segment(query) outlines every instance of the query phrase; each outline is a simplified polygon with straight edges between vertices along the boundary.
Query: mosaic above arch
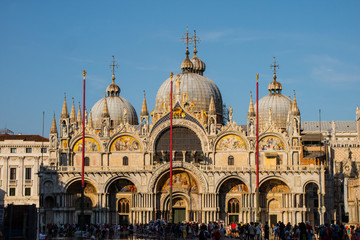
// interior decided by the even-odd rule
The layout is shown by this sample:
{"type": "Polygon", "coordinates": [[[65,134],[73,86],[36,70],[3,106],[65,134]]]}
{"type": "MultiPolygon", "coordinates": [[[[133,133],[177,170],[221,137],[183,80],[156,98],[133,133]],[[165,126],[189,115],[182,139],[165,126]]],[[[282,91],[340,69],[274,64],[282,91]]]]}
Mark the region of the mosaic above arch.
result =
{"type": "Polygon", "coordinates": [[[129,136],[120,136],[113,142],[110,148],[110,151],[115,151],[113,152],[122,151],[141,151],[141,146],[139,142],[133,137],[129,136]]]}
{"type": "MultiPolygon", "coordinates": [[[[95,139],[86,137],[85,140],[85,152],[100,152],[100,146],[98,142],[95,139]]],[[[73,148],[73,151],[78,151],[78,152],[82,151],[83,144],[82,139],[79,139],[75,144],[73,148]]]]}
{"type": "MultiPolygon", "coordinates": [[[[181,173],[175,173],[173,176],[173,189],[182,190],[186,192],[190,191],[191,192],[198,192],[198,188],[195,179],[192,178],[188,173],[184,172],[179,172],[181,173]]],[[[169,191],[170,187],[170,178],[167,178],[167,179],[163,185],[162,184],[161,190],[162,192],[166,192],[169,191]]]]}
{"type": "Polygon", "coordinates": [[[237,135],[231,134],[223,137],[219,140],[216,146],[216,151],[220,151],[237,150],[246,150],[247,148],[247,147],[244,140],[240,137],[237,135]]]}
{"type": "Polygon", "coordinates": [[[267,193],[286,193],[290,192],[290,188],[283,182],[279,180],[275,179],[271,179],[273,180],[269,180],[261,185],[260,190],[261,191],[267,193]]]}
{"type": "Polygon", "coordinates": [[[271,150],[285,150],[285,145],[283,141],[279,138],[275,136],[267,136],[263,138],[259,141],[259,149],[264,151],[271,150]]]}

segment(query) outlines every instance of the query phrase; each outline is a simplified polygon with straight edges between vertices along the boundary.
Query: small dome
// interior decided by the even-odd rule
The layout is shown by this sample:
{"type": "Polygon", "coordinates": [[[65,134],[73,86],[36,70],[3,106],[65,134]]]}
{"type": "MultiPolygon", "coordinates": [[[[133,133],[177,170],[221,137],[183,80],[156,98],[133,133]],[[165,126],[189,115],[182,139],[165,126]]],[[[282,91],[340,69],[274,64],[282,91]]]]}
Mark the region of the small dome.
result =
{"type": "Polygon", "coordinates": [[[181,64],[181,68],[183,73],[186,72],[192,72],[193,68],[193,64],[189,58],[189,52],[187,48],[186,53],[186,57],[182,63],[181,64]]]}
{"type": "MultiPolygon", "coordinates": [[[[203,111],[208,112],[210,103],[211,97],[213,97],[215,105],[216,110],[216,114],[222,116],[222,106],[223,108],[222,97],[220,91],[214,82],[213,83],[210,79],[195,73],[188,72],[178,74],[181,82],[180,85],[180,94],[182,98],[186,96],[188,102],[193,102],[195,106],[195,111],[198,112],[203,111]]],[[[164,102],[166,107],[170,106],[170,83],[171,79],[169,77],[160,87],[157,93],[155,103],[155,112],[158,113],[163,112],[163,104],[164,102]]],[[[175,95],[176,91],[176,84],[173,84],[173,91],[175,95]]]]}
{"type": "Polygon", "coordinates": [[[203,71],[204,72],[206,68],[205,64],[202,60],[198,58],[196,54],[197,52],[198,51],[194,51],[194,55],[192,59],[191,60],[191,61],[193,65],[193,72],[198,74],[203,75],[203,71]]]}
{"type": "Polygon", "coordinates": [[[281,93],[282,87],[281,83],[277,81],[276,80],[277,77],[275,73],[273,76],[273,80],[274,79],[268,86],[268,89],[270,93],[281,93]]]}
{"type": "MultiPolygon", "coordinates": [[[[121,97],[117,96],[110,96],[105,98],[108,106],[108,110],[113,126],[119,125],[123,120],[124,113],[124,109],[126,109],[127,122],[132,125],[138,125],[138,119],[137,114],[133,106],[125,99],[121,97]]],[[[101,123],[102,115],[105,99],[104,97],[94,104],[91,110],[91,114],[94,128],[101,128],[101,123]]]]}
{"type": "Polygon", "coordinates": [[[112,79],[113,81],[112,82],[107,88],[106,90],[107,96],[119,96],[121,91],[120,87],[119,86],[115,84],[115,77],[113,74],[112,79]]]}

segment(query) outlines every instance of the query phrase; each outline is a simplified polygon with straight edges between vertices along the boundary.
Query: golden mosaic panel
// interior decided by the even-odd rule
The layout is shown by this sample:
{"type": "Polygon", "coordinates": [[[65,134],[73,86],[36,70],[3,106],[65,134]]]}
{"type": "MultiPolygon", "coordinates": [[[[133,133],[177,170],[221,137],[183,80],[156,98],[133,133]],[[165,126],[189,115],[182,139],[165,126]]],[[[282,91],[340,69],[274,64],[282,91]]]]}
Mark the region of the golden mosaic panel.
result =
{"type": "Polygon", "coordinates": [[[259,142],[259,149],[264,151],[271,150],[285,150],[285,145],[283,141],[279,138],[275,136],[269,136],[262,138],[259,142]]]}
{"type": "MultiPolygon", "coordinates": [[[[100,146],[98,142],[95,139],[91,138],[85,138],[85,152],[100,152],[100,146]]],[[[77,141],[73,149],[74,152],[78,152],[82,151],[83,143],[82,144],[82,139],[81,139],[77,141]]]]}
{"type": "Polygon", "coordinates": [[[130,136],[123,136],[119,137],[113,142],[111,146],[110,151],[141,151],[141,146],[139,142],[134,138],[130,136]]]}
{"type": "Polygon", "coordinates": [[[216,150],[219,151],[238,150],[246,150],[247,148],[245,142],[242,138],[237,135],[233,135],[227,135],[221,138],[218,142],[216,146],[216,150]]]}

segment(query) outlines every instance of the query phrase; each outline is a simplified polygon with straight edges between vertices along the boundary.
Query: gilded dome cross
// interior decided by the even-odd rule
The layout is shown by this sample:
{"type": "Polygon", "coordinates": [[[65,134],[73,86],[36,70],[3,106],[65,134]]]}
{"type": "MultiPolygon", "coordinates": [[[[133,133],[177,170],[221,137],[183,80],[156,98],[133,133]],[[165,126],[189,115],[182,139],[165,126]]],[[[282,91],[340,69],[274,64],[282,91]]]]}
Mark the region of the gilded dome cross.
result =
{"type": "Polygon", "coordinates": [[[191,35],[188,30],[188,25],[187,28],[186,32],[181,39],[187,46],[188,49],[189,43],[190,45],[193,40],[193,37],[192,39],[191,35]]]}
{"type": "Polygon", "coordinates": [[[112,59],[112,64],[108,65],[112,68],[113,77],[114,76],[115,70],[115,68],[118,68],[118,64],[117,66],[115,59],[114,60],[114,56],[112,56],[113,60],[112,59]]]}
{"type": "Polygon", "coordinates": [[[276,59],[276,57],[273,57],[274,61],[273,60],[273,64],[270,65],[270,68],[273,68],[273,73],[276,74],[276,68],[280,69],[279,68],[281,67],[277,64],[276,59]]]}

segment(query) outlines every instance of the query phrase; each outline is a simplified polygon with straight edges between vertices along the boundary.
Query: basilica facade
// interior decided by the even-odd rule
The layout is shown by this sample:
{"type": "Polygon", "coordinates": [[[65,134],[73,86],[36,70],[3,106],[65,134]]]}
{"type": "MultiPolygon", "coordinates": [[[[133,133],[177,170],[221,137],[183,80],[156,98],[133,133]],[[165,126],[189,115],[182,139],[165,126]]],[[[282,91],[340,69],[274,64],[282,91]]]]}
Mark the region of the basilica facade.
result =
{"type": "Polygon", "coordinates": [[[122,97],[113,72],[111,84],[106,88],[106,96],[98,101],[89,112],[81,113],[80,106],[77,112],[73,102],[70,115],[65,98],[60,118],[57,124],[54,116],[49,139],[49,164],[40,168],[40,222],[44,225],[50,223],[78,223],[80,211],[82,149],[85,148],[85,218],[88,223],[110,223],[115,224],[134,223],[145,223],[157,219],[168,219],[170,199],[169,191],[170,159],[173,158],[173,217],[175,222],[188,221],[206,222],[220,220],[226,223],[255,221],[258,213],[261,221],[273,224],[279,221],[295,223],[307,221],[317,224],[348,218],[348,222],[359,222],[358,187],[360,183],[358,176],[360,157],[359,137],[360,133],[359,110],[356,110],[357,121],[339,122],[302,122],[295,94],[292,99],[282,95],[282,85],[277,80],[276,70],[268,86],[268,94],[259,100],[259,202],[255,200],[256,177],[256,105],[250,97],[246,125],[239,125],[234,122],[231,106],[224,115],[221,91],[214,82],[204,75],[206,63],[198,59],[196,46],[191,60],[187,49],[185,59],[181,64],[181,72],[165,80],[157,92],[154,110],[149,112],[145,95],[139,117],[130,102],[122,97]],[[171,107],[173,120],[173,151],[170,157],[170,113],[171,107]],[[82,142],[82,113],[86,117],[85,143],[82,142]],[[172,107],[170,101],[170,92],[171,80],[173,84],[172,107]]]}

